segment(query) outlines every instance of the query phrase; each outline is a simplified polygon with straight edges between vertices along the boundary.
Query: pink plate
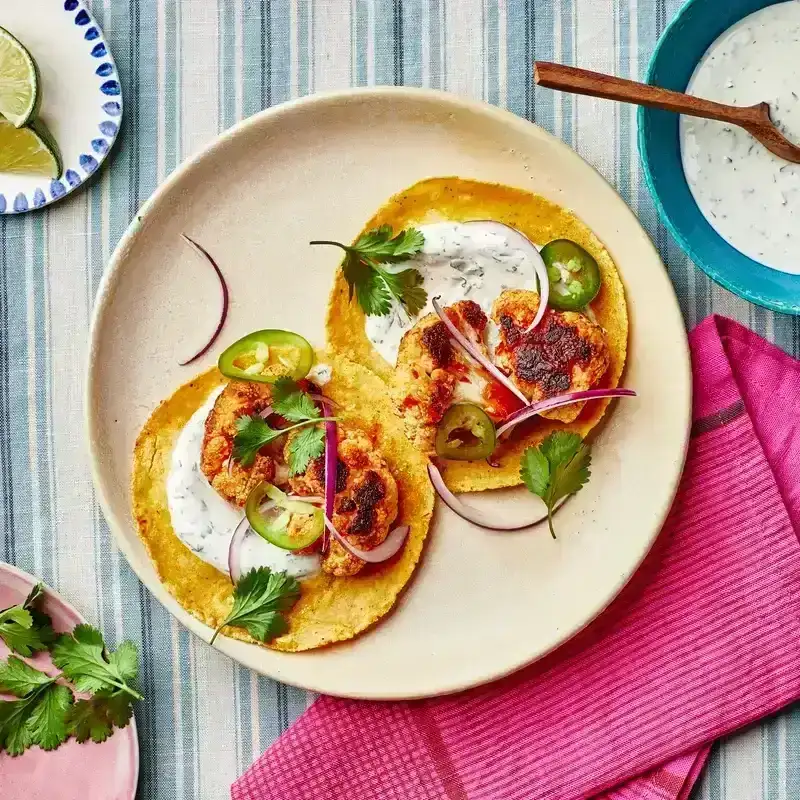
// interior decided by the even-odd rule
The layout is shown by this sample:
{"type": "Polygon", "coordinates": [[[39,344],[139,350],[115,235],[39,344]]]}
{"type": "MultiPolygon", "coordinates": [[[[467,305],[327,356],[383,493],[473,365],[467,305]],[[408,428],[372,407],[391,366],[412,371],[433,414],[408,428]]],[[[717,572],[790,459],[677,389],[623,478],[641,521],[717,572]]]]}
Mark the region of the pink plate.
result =
{"type": "MultiPolygon", "coordinates": [[[[37,747],[31,748],[21,756],[13,758],[4,752],[0,754],[0,796],[5,800],[110,800],[134,800],[138,778],[139,758],[135,719],[126,728],[118,731],[103,744],[88,742],[80,745],[72,739],[55,751],[45,752],[37,747]]],[[[33,577],[7,564],[0,563],[0,610],[22,601],[36,582],[33,577]]],[[[60,632],[72,629],[77,624],[85,621],[76,611],[48,588],[43,608],[51,616],[55,629],[60,632]]],[[[29,660],[37,668],[47,671],[53,666],[46,654],[29,660]]],[[[0,640],[0,658],[5,658],[9,651],[0,640]]]]}

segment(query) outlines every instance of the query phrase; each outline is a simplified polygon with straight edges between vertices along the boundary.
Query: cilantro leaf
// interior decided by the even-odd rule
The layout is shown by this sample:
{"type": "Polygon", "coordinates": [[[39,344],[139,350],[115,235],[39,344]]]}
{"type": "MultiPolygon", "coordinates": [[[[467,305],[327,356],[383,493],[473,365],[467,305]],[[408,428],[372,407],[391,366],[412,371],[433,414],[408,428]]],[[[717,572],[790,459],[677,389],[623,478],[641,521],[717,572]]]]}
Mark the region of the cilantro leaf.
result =
{"type": "Polygon", "coordinates": [[[213,634],[209,644],[212,644],[222,629],[228,625],[243,628],[255,639],[266,642],[287,631],[288,625],[282,613],[290,609],[298,599],[300,590],[297,580],[284,572],[274,572],[265,566],[252,570],[243,576],[235,586],[233,596],[233,606],[230,613],[213,634]]]}
{"type": "Polygon", "coordinates": [[[521,462],[521,479],[530,492],[544,499],[550,480],[550,468],[548,460],[541,450],[530,446],[523,454],[521,462]]]}
{"type": "Polygon", "coordinates": [[[591,448],[576,434],[564,431],[554,431],[536,447],[530,447],[524,452],[521,463],[520,477],[530,492],[543,499],[547,507],[548,523],[551,534],[556,539],[553,524],[553,514],[559,502],[570,495],[578,492],[590,478],[591,448]]]}
{"type": "Polygon", "coordinates": [[[400,231],[396,236],[392,237],[393,231],[391,225],[384,225],[361,235],[352,247],[363,255],[371,257],[375,260],[390,263],[406,260],[420,251],[424,244],[424,236],[421,231],[413,227],[400,231]]]}
{"type": "Polygon", "coordinates": [[[61,635],[52,651],[52,661],[75,686],[78,691],[94,693],[119,689],[136,699],[142,699],[141,695],[131,685],[136,676],[137,671],[135,646],[131,643],[124,644],[117,653],[110,653],[106,650],[102,636],[98,630],[87,624],[80,624],[69,634],[61,635]]]}
{"type": "Polygon", "coordinates": [[[63,743],[67,737],[65,721],[67,712],[73,701],[73,695],[68,687],[55,683],[55,679],[49,679],[27,695],[17,700],[0,702],[0,751],[4,749],[12,756],[19,755],[32,745],[39,745],[42,749],[51,750],[63,743]]]}
{"type": "MultiPolygon", "coordinates": [[[[322,417],[318,416],[305,419],[285,428],[279,429],[271,428],[260,416],[253,416],[243,415],[237,419],[236,424],[238,432],[234,438],[234,445],[232,457],[246,467],[253,463],[260,449],[271,442],[293,430],[312,424],[328,421],[335,421],[335,417],[322,417]]],[[[291,403],[295,413],[300,414],[305,401],[294,401],[291,397],[286,400],[287,405],[291,403]]],[[[310,445],[311,439],[305,439],[304,444],[310,445]]]]}
{"type": "Polygon", "coordinates": [[[343,275],[348,284],[350,301],[354,295],[366,315],[383,316],[390,314],[394,300],[401,304],[412,315],[418,314],[427,301],[427,292],[422,288],[423,278],[419,270],[411,269],[395,272],[381,269],[380,264],[393,264],[407,260],[420,252],[424,244],[424,235],[416,228],[405,229],[394,235],[391,226],[384,225],[363,234],[350,246],[334,241],[311,241],[312,245],[332,245],[343,249],[346,254],[342,267],[343,275]]]}
{"type": "Polygon", "coordinates": [[[542,453],[551,465],[566,462],[574,456],[582,444],[582,440],[580,436],[574,433],[561,430],[554,431],[541,442],[540,448],[542,453]]]}
{"type": "Polygon", "coordinates": [[[272,407],[276,414],[291,422],[298,422],[318,419],[322,414],[309,394],[301,389],[295,381],[285,377],[280,379],[272,386],[272,407]]]}
{"type": "Polygon", "coordinates": [[[45,685],[53,682],[52,678],[46,674],[34,668],[21,659],[15,656],[10,656],[6,662],[0,662],[0,692],[4,692],[21,698],[45,685]]]}
{"type": "Polygon", "coordinates": [[[237,433],[234,438],[234,444],[232,458],[239,461],[243,466],[250,466],[254,462],[259,450],[280,436],[283,432],[273,428],[258,415],[242,415],[236,421],[237,433]]]}
{"type": "Polygon", "coordinates": [[[53,750],[62,744],[67,738],[66,716],[74,700],[72,692],[68,687],[54,682],[42,692],[39,701],[32,709],[27,723],[33,743],[38,745],[44,750],[53,750]]]}
{"type": "Polygon", "coordinates": [[[305,427],[301,432],[289,441],[289,470],[291,476],[303,473],[307,470],[309,462],[323,454],[325,445],[325,431],[319,426],[305,427]]]}
{"type": "Polygon", "coordinates": [[[68,733],[76,738],[80,744],[90,739],[96,743],[100,743],[108,739],[113,732],[114,727],[125,728],[132,717],[133,711],[130,698],[120,692],[111,694],[103,693],[97,694],[90,698],[78,700],[70,709],[66,717],[66,725],[68,733]]]}
{"type": "Polygon", "coordinates": [[[393,273],[383,270],[379,272],[391,294],[400,302],[404,304],[410,315],[417,315],[427,303],[427,292],[422,288],[423,278],[420,272],[415,269],[408,269],[393,273]]]}
{"type": "Polygon", "coordinates": [[[376,316],[384,316],[390,313],[392,306],[392,296],[385,281],[377,270],[373,260],[365,259],[356,252],[348,252],[342,266],[343,274],[349,286],[349,297],[352,302],[354,291],[358,301],[365,314],[376,316]]]}
{"type": "Polygon", "coordinates": [[[55,636],[49,616],[37,608],[36,604],[43,595],[44,589],[43,584],[36,584],[23,603],[0,611],[0,640],[4,641],[11,651],[23,656],[28,657],[39,651],[46,650],[54,640],[55,636]]]}

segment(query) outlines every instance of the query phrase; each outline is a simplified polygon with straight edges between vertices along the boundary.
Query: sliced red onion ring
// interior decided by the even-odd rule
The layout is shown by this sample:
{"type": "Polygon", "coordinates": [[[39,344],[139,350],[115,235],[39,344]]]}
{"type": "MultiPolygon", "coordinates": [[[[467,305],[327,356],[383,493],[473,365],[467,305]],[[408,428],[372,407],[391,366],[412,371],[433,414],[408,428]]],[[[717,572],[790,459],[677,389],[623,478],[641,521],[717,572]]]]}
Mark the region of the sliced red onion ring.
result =
{"type": "Polygon", "coordinates": [[[542,412],[576,403],[595,399],[636,396],[636,392],[630,389],[593,389],[574,392],[543,400],[532,404],[509,415],[501,426],[497,430],[497,436],[499,437],[520,423],[542,412]]]}
{"type": "MultiPolygon", "coordinates": [[[[324,489],[325,493],[324,504],[324,513],[327,520],[332,520],[334,504],[338,466],[338,438],[336,422],[330,421],[325,423],[325,451],[324,455],[325,473],[324,489]]],[[[323,416],[330,417],[330,408],[328,398],[322,397],[323,416]]],[[[326,531],[322,543],[322,552],[327,553],[329,543],[328,529],[326,525],[326,531]]]]}
{"type": "Polygon", "coordinates": [[[546,519],[547,515],[546,510],[539,510],[530,518],[521,522],[511,523],[505,523],[498,520],[495,514],[490,514],[471,507],[462,502],[446,485],[439,469],[429,462],[428,467],[429,477],[434,488],[441,499],[454,513],[472,523],[486,529],[501,531],[513,531],[530,527],[546,519]]]}
{"type": "Polygon", "coordinates": [[[262,419],[266,420],[269,416],[273,414],[273,406],[269,405],[261,411],[259,415],[262,419]]]}
{"type": "Polygon", "coordinates": [[[229,573],[231,581],[235,584],[238,582],[241,576],[241,548],[249,530],[249,523],[245,514],[242,519],[237,525],[233,532],[229,546],[228,561],[229,573]]]}
{"type": "MultiPolygon", "coordinates": [[[[309,395],[312,399],[321,403],[325,408],[326,404],[329,407],[338,408],[340,405],[329,398],[321,394],[317,393],[309,393],[309,395]]],[[[325,410],[324,413],[325,417],[330,415],[329,410],[325,410]]]]}
{"type": "Polygon", "coordinates": [[[460,347],[476,362],[482,367],[496,380],[509,390],[527,406],[528,400],[509,378],[505,375],[464,336],[455,324],[451,321],[438,302],[439,298],[435,297],[431,299],[434,309],[447,328],[449,333],[460,347]]]}
{"type": "Polygon", "coordinates": [[[549,279],[546,266],[535,244],[519,230],[503,223],[492,220],[475,220],[463,223],[465,225],[480,225],[484,230],[501,236],[507,240],[511,246],[526,253],[532,261],[538,282],[539,304],[534,320],[526,330],[526,333],[536,328],[546,311],[549,297],[549,279]]]}
{"type": "Polygon", "coordinates": [[[201,246],[185,234],[181,233],[181,237],[199,254],[209,263],[214,270],[219,280],[222,296],[222,303],[220,316],[216,328],[207,343],[191,357],[187,361],[180,362],[180,366],[185,366],[191,364],[202,356],[212,347],[219,335],[223,327],[227,317],[229,305],[229,292],[227,283],[218,265],[208,252],[201,246]]]}
{"type": "Polygon", "coordinates": [[[409,532],[409,526],[400,526],[392,530],[381,544],[370,550],[362,550],[349,543],[336,529],[326,514],[325,521],[326,527],[337,541],[352,555],[368,563],[380,563],[387,560],[396,554],[402,546],[409,532]]]}

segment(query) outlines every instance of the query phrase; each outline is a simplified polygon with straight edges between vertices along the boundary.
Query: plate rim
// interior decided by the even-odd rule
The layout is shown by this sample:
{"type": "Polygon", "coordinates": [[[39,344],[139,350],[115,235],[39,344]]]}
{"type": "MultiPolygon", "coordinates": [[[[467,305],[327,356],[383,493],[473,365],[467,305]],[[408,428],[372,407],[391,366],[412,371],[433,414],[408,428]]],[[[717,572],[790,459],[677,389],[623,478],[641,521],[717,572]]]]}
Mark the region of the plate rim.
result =
{"type": "Polygon", "coordinates": [[[81,173],[65,165],[62,174],[55,179],[42,178],[42,185],[29,192],[18,192],[14,197],[1,195],[5,204],[0,211],[0,216],[18,216],[43,209],[66,198],[92,180],[110,156],[120,134],[124,112],[124,104],[122,86],[116,61],[104,32],[85,0],[58,0],[53,12],[74,15],[73,24],[84,33],[82,38],[87,47],[87,54],[110,65],[113,69],[102,76],[97,72],[99,82],[97,89],[99,109],[110,103],[117,103],[118,109],[114,115],[106,111],[106,117],[115,117],[103,121],[113,123],[116,129],[110,135],[100,130],[94,140],[90,141],[81,156],[90,159],[87,164],[95,163],[90,169],[80,164],[81,173]],[[108,83],[116,84],[117,94],[108,95],[100,88],[108,83]],[[92,147],[93,142],[102,139],[106,144],[105,151],[99,152],[92,147]],[[20,195],[24,197],[26,204],[24,209],[17,210],[15,206],[20,195]],[[52,188],[55,182],[63,188],[63,193],[53,194],[52,188]],[[92,51],[102,44],[105,51],[96,57],[92,51]],[[45,199],[37,204],[35,198],[38,191],[42,192],[45,199]],[[98,33],[91,39],[87,39],[85,33],[93,29],[98,33]],[[73,177],[69,178],[67,173],[72,173],[73,177]]]}
{"type": "MultiPolygon", "coordinates": [[[[140,562],[124,532],[131,524],[130,517],[122,520],[113,512],[109,498],[109,485],[103,473],[98,455],[99,424],[92,399],[99,391],[96,356],[99,346],[99,332],[114,294],[115,285],[130,246],[150,208],[191,170],[232,139],[259,125],[266,119],[278,119],[300,107],[342,103],[356,97],[369,98],[394,97],[430,101],[490,118],[528,133],[533,129],[551,146],[591,170],[617,199],[620,214],[627,214],[643,243],[663,267],[659,253],[635,213],[599,171],[565,143],[541,127],[504,109],[439,90],[411,87],[377,86],[349,88],[307,95],[264,109],[225,130],[177,167],[141,206],[118,243],[99,283],[92,314],[84,389],[84,431],[88,445],[90,468],[99,503],[118,546],[139,579],[153,596],[188,630],[207,643],[211,629],[183,608],[160,581],[144,577],[145,564],[140,562]]],[[[676,470],[667,489],[664,506],[658,510],[656,528],[632,559],[630,569],[619,577],[607,595],[596,602],[593,612],[579,625],[563,633],[549,649],[507,665],[477,679],[467,679],[414,692],[382,690],[333,691],[317,680],[296,682],[289,676],[242,658],[236,651],[244,647],[262,650],[256,645],[247,645],[225,637],[217,638],[214,647],[238,663],[267,677],[299,688],[335,696],[371,700],[405,700],[447,695],[499,680],[541,659],[571,639],[597,618],[615,599],[637,571],[658,538],[676,495],[688,451],[691,421],[692,374],[688,339],[674,287],[666,275],[669,288],[666,311],[684,334],[680,339],[684,394],[682,404],[684,434],[676,470]]]]}
{"type": "MultiPolygon", "coordinates": [[[[82,623],[86,623],[85,617],[57,591],[44,581],[39,579],[15,565],[8,562],[0,561],[0,576],[5,572],[17,577],[29,584],[31,588],[38,583],[43,584],[45,590],[82,623]]],[[[138,790],[140,774],[141,760],[136,715],[134,710],[129,725],[125,728],[130,730],[132,737],[134,758],[133,769],[133,792],[130,796],[130,800],[134,800],[138,790]]]]}

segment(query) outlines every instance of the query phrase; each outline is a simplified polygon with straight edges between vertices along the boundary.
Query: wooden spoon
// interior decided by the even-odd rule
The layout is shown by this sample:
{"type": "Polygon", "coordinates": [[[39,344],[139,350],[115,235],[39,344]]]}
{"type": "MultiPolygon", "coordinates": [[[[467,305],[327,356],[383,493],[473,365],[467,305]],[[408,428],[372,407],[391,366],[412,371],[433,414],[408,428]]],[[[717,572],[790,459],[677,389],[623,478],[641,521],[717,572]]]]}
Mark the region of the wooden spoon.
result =
{"type": "Polygon", "coordinates": [[[711,101],[654,86],[582,69],[549,62],[537,61],[534,65],[534,82],[544,87],[656,108],[702,118],[712,119],[736,125],[744,129],[773,153],[790,162],[800,163],[800,146],[795,145],[782,134],[771,120],[769,104],[765,102],[746,107],[732,106],[711,101]]]}

